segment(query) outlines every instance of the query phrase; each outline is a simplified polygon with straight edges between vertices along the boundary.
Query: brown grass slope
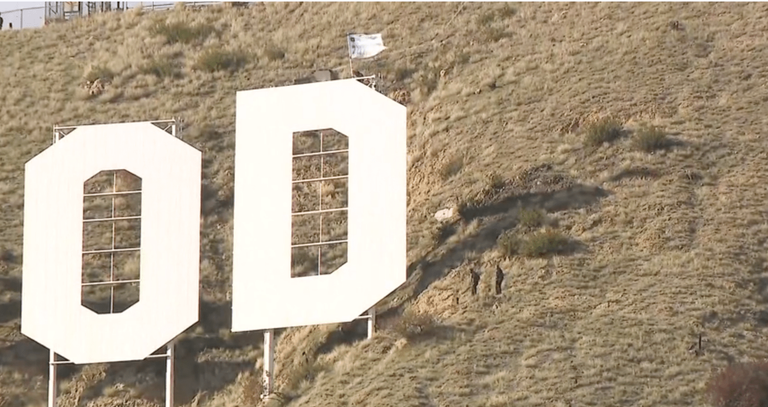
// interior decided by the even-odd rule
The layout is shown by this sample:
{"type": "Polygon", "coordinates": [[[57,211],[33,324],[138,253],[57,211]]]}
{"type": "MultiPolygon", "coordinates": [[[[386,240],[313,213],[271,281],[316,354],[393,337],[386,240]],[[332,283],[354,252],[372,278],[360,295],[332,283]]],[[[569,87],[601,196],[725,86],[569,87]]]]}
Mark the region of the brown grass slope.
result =
{"type": "MultiPolygon", "coordinates": [[[[34,30],[0,32],[0,400],[2,407],[45,403],[47,351],[19,334],[24,163],[50,145],[53,124],[86,124],[184,117],[185,140],[204,152],[201,322],[184,334],[179,345],[177,397],[186,406],[253,406],[261,352],[260,333],[229,334],[235,90],[286,84],[317,69],[345,66],[345,32],[382,32],[389,49],[360,70],[383,73],[388,89],[409,89],[409,283],[380,304],[383,329],[372,341],[359,341],[358,325],[309,327],[281,331],[277,351],[278,389],[289,406],[684,406],[704,404],[702,389],[712,369],[735,360],[766,356],[766,243],[768,206],[767,125],[768,6],[761,4],[664,3],[380,4],[265,3],[242,9],[220,7],[149,14],[127,12],[34,30]],[[502,256],[495,243],[501,233],[524,236],[516,214],[520,207],[545,210],[549,227],[570,240],[567,250],[543,257],[502,256]],[[625,128],[617,139],[604,143],[586,143],[589,120],[611,114],[625,128]],[[465,220],[437,230],[433,212],[450,205],[460,205],[465,220]],[[643,123],[655,125],[674,142],[656,150],[653,136],[637,142],[643,123]],[[492,296],[492,274],[498,261],[507,272],[503,296],[492,296]],[[105,79],[104,92],[91,97],[79,87],[84,77],[105,79]],[[479,297],[469,296],[467,271],[472,268],[482,271],[479,297]],[[700,331],[704,336],[704,354],[696,358],[686,351],[700,331]]],[[[164,365],[157,361],[62,368],[62,405],[161,405],[164,365]]]]}

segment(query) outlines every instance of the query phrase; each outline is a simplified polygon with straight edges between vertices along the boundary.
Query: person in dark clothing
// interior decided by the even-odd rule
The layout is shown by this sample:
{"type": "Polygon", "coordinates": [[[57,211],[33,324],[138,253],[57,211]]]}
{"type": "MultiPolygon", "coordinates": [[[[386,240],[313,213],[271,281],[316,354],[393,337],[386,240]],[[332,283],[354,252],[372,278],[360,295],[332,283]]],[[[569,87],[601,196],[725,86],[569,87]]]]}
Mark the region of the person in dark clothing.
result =
{"type": "Polygon", "coordinates": [[[504,273],[502,269],[501,269],[499,265],[497,265],[495,277],[495,291],[496,295],[500,295],[501,294],[503,279],[504,281],[504,273]]]}
{"type": "Polygon", "coordinates": [[[0,16],[0,31],[3,27],[3,21],[4,21],[1,15],[0,16]]]}
{"type": "Polygon", "coordinates": [[[470,272],[471,282],[471,292],[472,296],[477,294],[477,288],[479,283],[480,277],[480,276],[475,270],[471,270],[470,272]]]}

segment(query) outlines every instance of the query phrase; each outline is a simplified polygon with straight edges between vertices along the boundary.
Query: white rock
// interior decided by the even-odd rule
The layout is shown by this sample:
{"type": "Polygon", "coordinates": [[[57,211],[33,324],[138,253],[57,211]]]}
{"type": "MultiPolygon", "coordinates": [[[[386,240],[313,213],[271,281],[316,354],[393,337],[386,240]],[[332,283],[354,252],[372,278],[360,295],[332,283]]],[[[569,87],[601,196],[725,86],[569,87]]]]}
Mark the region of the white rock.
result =
{"type": "Polygon", "coordinates": [[[435,217],[438,221],[442,221],[450,218],[453,217],[454,213],[454,209],[452,208],[444,208],[446,209],[442,209],[435,213],[435,217]]]}

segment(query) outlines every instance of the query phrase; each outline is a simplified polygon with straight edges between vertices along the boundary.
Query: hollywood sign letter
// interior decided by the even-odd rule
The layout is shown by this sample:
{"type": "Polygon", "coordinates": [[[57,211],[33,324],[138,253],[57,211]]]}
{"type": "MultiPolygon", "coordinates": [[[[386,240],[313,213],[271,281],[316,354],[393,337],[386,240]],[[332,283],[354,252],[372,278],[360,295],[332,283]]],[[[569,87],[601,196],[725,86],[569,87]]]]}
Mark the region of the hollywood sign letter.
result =
{"type": "Polygon", "coordinates": [[[141,360],[174,338],[198,320],[199,294],[199,257],[201,169],[201,152],[147,122],[134,123],[81,126],[28,162],[25,171],[24,243],[22,299],[22,333],[77,364],[141,360]],[[83,217],[85,181],[104,170],[127,170],[141,179],[141,227],[139,301],[122,312],[101,315],[81,305],[83,256],[92,254],[83,251],[84,222],[83,217]]]}
{"type": "MultiPolygon", "coordinates": [[[[233,332],[351,321],[406,281],[406,108],[355,80],[341,80],[302,85],[237,92],[235,210],[233,269],[233,332]],[[292,132],[333,127],[349,137],[347,262],[331,275],[291,278],[292,132]]],[[[199,231],[201,187],[201,152],[147,122],[133,123],[81,126],[28,162],[25,171],[24,248],[21,332],[76,364],[142,360],[199,320],[199,231]],[[105,170],[127,170],[141,179],[140,300],[121,313],[100,315],[82,305],[84,182],[105,170]]]]}
{"type": "Polygon", "coordinates": [[[350,321],[364,312],[403,283],[406,277],[406,108],[355,80],[339,80],[309,84],[238,92],[236,102],[236,131],[232,317],[232,331],[247,331],[350,321]],[[347,262],[331,274],[297,278],[291,278],[292,188],[293,132],[332,128],[349,137],[348,155],[347,262]]]}

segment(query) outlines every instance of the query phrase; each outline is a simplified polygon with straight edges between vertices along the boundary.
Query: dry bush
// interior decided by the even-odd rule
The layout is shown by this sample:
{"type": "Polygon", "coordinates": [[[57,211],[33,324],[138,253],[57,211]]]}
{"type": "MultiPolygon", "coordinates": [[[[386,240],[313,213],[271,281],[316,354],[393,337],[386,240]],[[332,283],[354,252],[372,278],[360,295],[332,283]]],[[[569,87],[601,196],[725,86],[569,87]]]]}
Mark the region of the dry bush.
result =
{"type": "Polygon", "coordinates": [[[281,49],[273,45],[271,45],[264,48],[263,53],[265,58],[269,61],[276,61],[281,60],[285,58],[285,52],[281,49]]]}
{"type": "Polygon", "coordinates": [[[409,67],[403,66],[398,66],[395,70],[394,74],[395,78],[396,81],[401,82],[402,82],[408,79],[412,76],[415,71],[415,70],[409,67]]]}
{"type": "Polygon", "coordinates": [[[483,31],[485,39],[490,42],[497,42],[504,38],[508,38],[512,37],[512,33],[507,31],[504,27],[492,27],[486,29],[483,31]]]}
{"type": "Polygon", "coordinates": [[[170,23],[163,21],[154,24],[149,31],[151,36],[161,36],[165,37],[168,44],[180,43],[187,44],[203,41],[216,31],[213,26],[206,24],[190,25],[183,22],[178,22],[170,23]]]}
{"type": "Polygon", "coordinates": [[[504,178],[499,174],[494,171],[484,175],[484,180],[486,189],[495,190],[501,189],[505,186],[506,182],[504,178]]]}
{"type": "Polygon", "coordinates": [[[622,124],[617,120],[611,117],[606,117],[589,124],[586,129],[585,138],[585,144],[594,147],[602,145],[604,143],[609,143],[615,140],[621,136],[623,128],[622,124]]]}
{"type": "Polygon", "coordinates": [[[437,327],[438,323],[431,315],[425,313],[415,312],[407,309],[398,320],[392,325],[391,330],[395,332],[398,335],[408,339],[412,339],[429,333],[437,327]]]}
{"type": "Polygon", "coordinates": [[[632,143],[634,149],[648,153],[665,148],[668,144],[668,140],[664,131],[660,128],[656,126],[643,126],[637,130],[633,138],[632,143]]]}
{"type": "Polygon", "coordinates": [[[511,229],[504,232],[498,237],[497,242],[497,246],[499,250],[504,256],[509,257],[513,257],[519,253],[523,243],[523,240],[516,234],[514,229],[511,229]]]}
{"type": "Polygon", "coordinates": [[[194,69],[209,72],[224,71],[228,71],[232,72],[236,71],[246,64],[248,59],[245,53],[235,50],[225,50],[217,48],[209,48],[202,52],[199,56],[194,66],[194,69]]]}
{"type": "Polygon", "coordinates": [[[263,385],[262,378],[257,373],[251,372],[246,372],[239,375],[237,381],[240,385],[240,390],[237,401],[239,405],[246,406],[256,406],[261,403],[260,396],[263,392],[263,385]]]}
{"type": "Polygon", "coordinates": [[[757,361],[755,362],[739,363],[728,366],[713,376],[707,384],[706,391],[713,406],[718,407],[762,407],[768,405],[768,361],[757,361]]]}
{"type": "Polygon", "coordinates": [[[528,230],[532,230],[540,227],[544,225],[546,221],[546,215],[543,210],[535,209],[521,208],[518,213],[518,222],[521,227],[528,230]]]}
{"type": "Polygon", "coordinates": [[[180,67],[179,63],[172,59],[164,58],[153,58],[145,63],[140,69],[141,74],[153,75],[159,78],[176,78],[180,76],[180,67]]]}
{"type": "Polygon", "coordinates": [[[102,82],[109,82],[114,78],[115,74],[112,70],[103,66],[97,65],[90,65],[84,74],[83,78],[86,82],[91,83],[96,82],[94,81],[99,80],[102,82]]]}
{"type": "Polygon", "coordinates": [[[0,246],[0,261],[10,264],[10,263],[14,263],[16,260],[16,256],[13,250],[9,248],[2,246],[0,246]]]}
{"type": "Polygon", "coordinates": [[[566,247],[568,243],[568,238],[559,231],[552,229],[548,229],[543,231],[533,233],[527,239],[523,241],[520,247],[520,254],[527,257],[539,257],[562,252],[566,247]]]}
{"type": "Polygon", "coordinates": [[[443,222],[434,227],[432,231],[432,239],[433,247],[437,247],[445,242],[457,232],[457,226],[455,223],[443,222]]]}
{"type": "Polygon", "coordinates": [[[445,163],[441,169],[441,177],[444,181],[449,179],[456,175],[463,169],[464,165],[464,157],[461,155],[457,155],[449,160],[447,163],[445,163]]]}

